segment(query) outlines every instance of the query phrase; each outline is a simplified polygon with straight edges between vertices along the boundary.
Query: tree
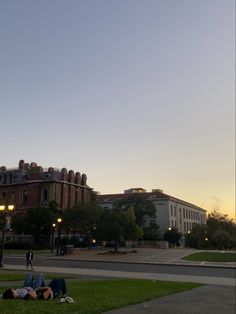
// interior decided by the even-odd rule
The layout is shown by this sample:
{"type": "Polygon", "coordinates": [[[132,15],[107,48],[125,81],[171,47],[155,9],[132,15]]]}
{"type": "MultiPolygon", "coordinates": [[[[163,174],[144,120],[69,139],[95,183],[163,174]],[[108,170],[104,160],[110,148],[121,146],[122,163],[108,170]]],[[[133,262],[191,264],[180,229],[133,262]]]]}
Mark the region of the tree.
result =
{"type": "Polygon", "coordinates": [[[211,238],[211,243],[214,248],[226,250],[227,249],[232,249],[233,247],[233,239],[228,232],[219,229],[214,232],[211,238]]]}
{"type": "Polygon", "coordinates": [[[105,209],[97,226],[97,235],[100,240],[105,240],[111,242],[112,240],[115,244],[115,251],[118,251],[120,243],[120,241],[125,240],[133,240],[137,239],[142,238],[143,234],[142,228],[137,225],[134,210],[131,206],[125,211],[118,208],[109,209],[105,209]]]}
{"type": "Polygon", "coordinates": [[[42,207],[34,207],[36,208],[31,208],[27,210],[27,212],[24,216],[20,214],[18,214],[14,215],[12,219],[12,230],[18,234],[22,234],[22,233],[31,235],[34,237],[34,241],[36,245],[42,245],[42,236],[46,236],[46,241],[49,242],[49,238],[51,233],[51,227],[53,219],[53,214],[50,208],[42,207]]]}
{"type": "Polygon", "coordinates": [[[169,246],[171,247],[175,245],[178,246],[180,245],[181,233],[175,228],[170,228],[172,229],[168,230],[164,233],[164,240],[169,242],[169,246]]]}
{"type": "Polygon", "coordinates": [[[235,238],[236,230],[236,226],[232,219],[229,219],[227,215],[222,214],[217,211],[214,211],[208,215],[207,225],[195,225],[192,230],[190,234],[187,234],[185,238],[185,246],[192,247],[198,249],[204,249],[208,248],[217,249],[230,249],[236,247],[236,242],[235,238]]]}
{"type": "Polygon", "coordinates": [[[127,211],[129,207],[133,207],[135,214],[136,218],[136,222],[140,227],[144,227],[145,223],[145,217],[155,217],[156,209],[154,204],[143,196],[139,194],[134,194],[130,196],[129,196],[125,199],[117,201],[114,205],[114,207],[120,209],[124,211],[127,211]]]}
{"type": "Polygon", "coordinates": [[[96,226],[98,222],[103,211],[103,209],[94,202],[91,202],[86,204],[84,203],[80,203],[75,206],[76,207],[66,209],[63,216],[64,222],[64,227],[67,232],[75,233],[79,233],[84,235],[88,241],[92,241],[93,237],[94,239],[96,234],[96,226]]]}
{"type": "Polygon", "coordinates": [[[205,225],[194,225],[191,232],[186,234],[185,237],[185,246],[197,249],[201,249],[209,247],[208,246],[208,233],[207,226],[205,225]]]}
{"type": "Polygon", "coordinates": [[[149,226],[144,228],[143,231],[144,232],[143,239],[145,240],[149,240],[156,241],[160,240],[161,236],[160,233],[160,229],[159,231],[160,227],[155,223],[151,222],[149,226]]]}
{"type": "Polygon", "coordinates": [[[115,245],[115,250],[118,251],[119,245],[120,240],[122,235],[121,212],[121,211],[113,209],[105,209],[102,214],[100,220],[97,225],[97,236],[99,240],[103,241],[107,241],[109,242],[114,241],[115,245]]]}
{"type": "Polygon", "coordinates": [[[26,229],[24,233],[29,234],[34,236],[34,240],[36,244],[41,245],[41,237],[42,235],[46,236],[47,239],[49,239],[51,232],[51,227],[53,219],[53,216],[51,211],[49,208],[35,207],[36,208],[32,208],[28,209],[26,216],[26,223],[25,225],[26,229]]]}
{"type": "Polygon", "coordinates": [[[25,232],[26,228],[25,229],[26,220],[25,216],[24,216],[21,214],[15,214],[12,218],[11,223],[11,227],[14,231],[17,234],[21,234],[25,232]]]}
{"type": "Polygon", "coordinates": [[[58,203],[54,200],[52,200],[51,202],[50,200],[48,207],[52,213],[56,214],[54,215],[62,214],[62,212],[59,208],[59,207],[58,203]]]}
{"type": "Polygon", "coordinates": [[[136,219],[134,210],[132,206],[130,206],[127,210],[126,212],[121,212],[121,220],[122,232],[122,236],[124,240],[136,240],[143,237],[143,230],[140,226],[136,224],[136,219]]]}
{"type": "Polygon", "coordinates": [[[215,210],[208,215],[207,224],[208,235],[209,241],[209,245],[213,248],[220,248],[218,249],[224,248],[226,249],[236,247],[236,241],[235,237],[236,231],[236,225],[231,218],[230,220],[228,216],[229,215],[219,213],[219,212],[215,210]]]}

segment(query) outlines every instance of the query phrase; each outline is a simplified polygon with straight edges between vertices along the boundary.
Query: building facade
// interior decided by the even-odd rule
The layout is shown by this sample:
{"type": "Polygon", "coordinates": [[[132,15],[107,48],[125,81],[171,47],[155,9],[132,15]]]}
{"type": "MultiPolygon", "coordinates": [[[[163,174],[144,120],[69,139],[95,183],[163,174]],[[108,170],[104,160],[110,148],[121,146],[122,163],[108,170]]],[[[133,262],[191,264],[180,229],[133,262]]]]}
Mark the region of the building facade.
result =
{"type": "Polygon", "coordinates": [[[160,230],[163,232],[170,228],[176,228],[180,233],[184,234],[192,230],[193,226],[196,224],[202,225],[206,224],[206,210],[195,205],[172,196],[165,194],[161,189],[155,189],[151,192],[147,192],[141,188],[132,188],[127,190],[122,194],[117,194],[97,195],[97,199],[100,206],[111,209],[116,201],[127,198],[132,194],[137,193],[148,200],[152,201],[155,206],[156,210],[156,218],[150,218],[147,220],[154,222],[160,226],[160,230]]]}
{"type": "Polygon", "coordinates": [[[35,162],[25,163],[24,160],[20,160],[18,168],[8,169],[4,166],[0,166],[0,203],[7,204],[14,204],[16,211],[21,211],[23,212],[30,208],[38,206],[47,206],[50,201],[56,201],[61,209],[69,208],[73,207],[76,203],[83,202],[88,202],[91,198],[92,189],[87,184],[87,178],[86,174],[79,175],[81,174],[72,170],[67,171],[66,168],[59,169],[51,167],[44,169],[36,164],[35,162]]]}

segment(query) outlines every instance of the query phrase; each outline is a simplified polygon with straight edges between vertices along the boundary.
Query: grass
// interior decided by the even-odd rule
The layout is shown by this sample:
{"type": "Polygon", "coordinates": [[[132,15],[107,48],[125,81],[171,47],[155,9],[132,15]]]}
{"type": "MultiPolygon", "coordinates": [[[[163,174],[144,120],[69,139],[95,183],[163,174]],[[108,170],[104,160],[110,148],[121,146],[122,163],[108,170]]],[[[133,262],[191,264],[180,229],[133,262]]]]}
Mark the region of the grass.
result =
{"type": "Polygon", "coordinates": [[[10,271],[5,270],[3,273],[1,270],[0,275],[0,281],[19,281],[23,282],[24,274],[23,272],[13,272],[9,270],[10,271]]]}
{"type": "MultiPolygon", "coordinates": [[[[18,271],[18,272],[10,270],[3,270],[5,271],[0,270],[0,281],[18,281],[23,282],[23,278],[24,278],[25,271],[18,271]]],[[[47,280],[54,278],[61,278],[61,275],[50,274],[46,274],[45,277],[46,281],[47,280]]],[[[71,276],[69,275],[65,278],[74,278],[74,276],[71,276]]]]}
{"type": "Polygon", "coordinates": [[[216,262],[236,262],[236,253],[229,253],[211,252],[200,252],[198,253],[194,253],[184,257],[181,259],[192,261],[199,261],[216,262]]]}
{"type": "MultiPolygon", "coordinates": [[[[195,288],[201,286],[200,284],[162,281],[142,280],[124,279],[120,280],[107,280],[91,281],[72,281],[67,283],[69,295],[75,299],[75,304],[57,304],[58,299],[46,301],[0,300],[1,314],[34,314],[40,310],[40,313],[49,314],[57,313],[58,314],[96,314],[111,310],[146,301],[163,296],[195,288]]],[[[0,294],[4,291],[3,287],[0,288],[0,294]]]]}

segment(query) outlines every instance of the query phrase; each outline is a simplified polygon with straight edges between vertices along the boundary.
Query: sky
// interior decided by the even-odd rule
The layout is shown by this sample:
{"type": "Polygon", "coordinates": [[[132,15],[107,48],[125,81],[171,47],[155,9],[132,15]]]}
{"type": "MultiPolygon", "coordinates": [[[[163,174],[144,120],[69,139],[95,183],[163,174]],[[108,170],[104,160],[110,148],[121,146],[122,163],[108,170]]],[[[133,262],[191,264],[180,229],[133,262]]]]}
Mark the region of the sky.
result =
{"type": "Polygon", "coordinates": [[[1,0],[0,7],[0,166],[17,167],[20,159],[46,167],[68,168],[87,174],[89,186],[102,194],[119,193],[133,187],[141,187],[147,190],[162,189],[165,193],[205,208],[210,212],[216,209],[234,219],[235,215],[235,23],[235,0],[229,0],[71,0],[1,0]]]}

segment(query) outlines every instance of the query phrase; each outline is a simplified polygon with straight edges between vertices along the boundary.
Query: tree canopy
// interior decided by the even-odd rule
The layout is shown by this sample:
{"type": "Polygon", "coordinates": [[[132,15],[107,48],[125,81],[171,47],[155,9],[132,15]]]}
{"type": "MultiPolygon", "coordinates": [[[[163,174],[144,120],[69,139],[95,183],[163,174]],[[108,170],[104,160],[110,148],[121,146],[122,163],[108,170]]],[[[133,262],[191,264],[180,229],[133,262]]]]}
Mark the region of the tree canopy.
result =
{"type": "Polygon", "coordinates": [[[181,233],[175,228],[170,228],[172,229],[168,230],[164,233],[164,240],[169,242],[169,246],[171,247],[175,245],[178,246],[180,245],[181,233]]]}
{"type": "Polygon", "coordinates": [[[150,200],[146,199],[143,195],[137,193],[129,196],[127,194],[127,198],[117,201],[114,205],[114,207],[126,211],[131,207],[134,209],[136,219],[136,223],[142,228],[145,224],[145,219],[147,216],[150,217],[155,217],[156,210],[155,206],[150,200]]]}
{"type": "Polygon", "coordinates": [[[129,240],[135,240],[143,237],[143,229],[137,225],[134,210],[131,206],[125,211],[117,208],[109,209],[104,210],[100,220],[97,226],[97,237],[101,240],[114,241],[115,245],[115,249],[118,250],[119,245],[120,241],[129,240]]]}
{"type": "Polygon", "coordinates": [[[192,230],[191,233],[187,234],[185,238],[185,242],[186,246],[187,246],[199,249],[209,248],[216,249],[229,249],[236,248],[236,225],[233,220],[228,218],[228,215],[219,213],[218,211],[214,211],[208,214],[207,224],[202,226],[200,225],[195,225],[192,230]]]}

